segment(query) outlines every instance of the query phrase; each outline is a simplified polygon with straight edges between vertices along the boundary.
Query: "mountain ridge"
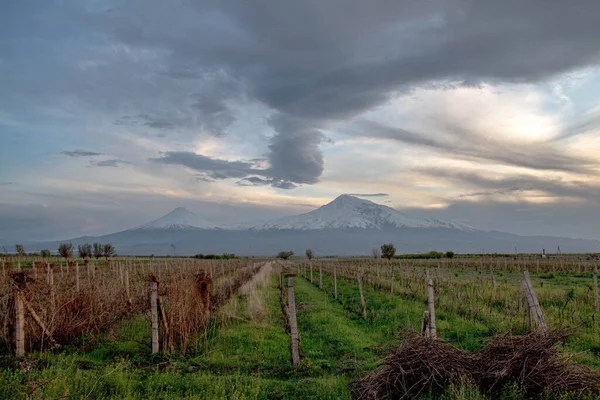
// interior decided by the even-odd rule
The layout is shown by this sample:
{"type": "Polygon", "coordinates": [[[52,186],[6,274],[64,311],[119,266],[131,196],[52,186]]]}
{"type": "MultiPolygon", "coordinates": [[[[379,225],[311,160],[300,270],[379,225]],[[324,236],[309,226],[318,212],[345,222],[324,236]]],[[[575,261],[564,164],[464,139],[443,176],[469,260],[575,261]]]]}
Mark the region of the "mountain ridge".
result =
{"type": "MultiPolygon", "coordinates": [[[[134,228],[102,236],[85,236],[68,240],[76,246],[86,242],[112,243],[119,254],[138,255],[173,255],[175,247],[178,255],[234,253],[245,256],[272,256],[283,250],[292,250],[300,255],[309,247],[318,255],[357,256],[368,254],[383,243],[394,243],[399,253],[416,253],[432,251],[454,251],[458,253],[513,253],[516,245],[521,252],[535,253],[560,246],[564,253],[598,252],[600,248],[600,241],[544,236],[523,236],[497,231],[484,231],[456,222],[436,219],[412,217],[395,209],[349,195],[343,195],[330,202],[308,213],[277,219],[236,229],[216,226],[184,208],[179,207],[164,216],[134,228]]],[[[49,241],[25,246],[27,251],[38,251],[45,248],[56,249],[61,241],[49,241]]]]}

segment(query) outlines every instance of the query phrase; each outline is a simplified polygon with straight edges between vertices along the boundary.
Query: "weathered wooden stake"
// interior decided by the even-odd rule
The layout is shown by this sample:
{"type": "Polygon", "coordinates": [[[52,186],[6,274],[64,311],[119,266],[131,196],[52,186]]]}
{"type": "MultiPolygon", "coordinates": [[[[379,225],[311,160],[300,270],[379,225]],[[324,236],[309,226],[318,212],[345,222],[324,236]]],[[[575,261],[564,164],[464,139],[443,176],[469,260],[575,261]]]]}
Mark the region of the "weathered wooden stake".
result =
{"type": "Polygon", "coordinates": [[[334,287],[334,297],[337,301],[338,296],[337,285],[337,267],[335,263],[334,264],[333,269],[334,287]]]}
{"type": "Polygon", "coordinates": [[[56,346],[57,345],[50,332],[35,311],[28,301],[24,298],[22,298],[25,309],[27,310],[33,319],[35,323],[39,326],[42,331],[48,338],[52,346],[56,346]]]}
{"type": "Polygon", "coordinates": [[[428,302],[429,322],[430,338],[436,338],[437,334],[435,316],[434,291],[434,287],[432,279],[429,279],[427,284],[428,294],[428,302]]]}
{"type": "Polygon", "coordinates": [[[593,276],[594,289],[595,307],[595,311],[598,312],[600,311],[600,302],[598,284],[598,267],[594,265],[593,276]]]}
{"type": "Polygon", "coordinates": [[[294,290],[294,285],[292,277],[288,277],[287,288],[288,286],[288,314],[290,333],[291,346],[292,364],[294,367],[298,364],[300,359],[299,354],[299,348],[300,342],[298,329],[296,316],[296,312],[294,290]]]}
{"type": "Polygon", "coordinates": [[[531,281],[529,273],[527,269],[524,270],[525,286],[525,293],[527,305],[528,310],[530,314],[535,322],[537,330],[542,331],[547,331],[547,326],[544,319],[543,314],[536,295],[531,281]]]}
{"type": "Polygon", "coordinates": [[[160,311],[160,317],[163,328],[164,333],[163,338],[163,350],[168,348],[170,352],[173,352],[173,344],[171,340],[171,337],[168,322],[164,305],[162,298],[158,295],[158,307],[160,311]]]}
{"type": "Polygon", "coordinates": [[[310,282],[313,283],[313,273],[312,262],[313,261],[309,260],[310,274],[310,282]]]}
{"type": "Polygon", "coordinates": [[[322,267],[322,263],[319,263],[319,274],[320,272],[319,281],[319,289],[323,290],[323,282],[322,267]]]}
{"type": "Polygon", "coordinates": [[[362,309],[362,313],[364,320],[367,320],[367,311],[366,304],[363,291],[362,278],[362,273],[359,269],[357,272],[357,278],[361,303],[362,309]]]}
{"type": "Polygon", "coordinates": [[[51,309],[52,315],[54,315],[56,303],[55,296],[54,280],[53,269],[49,266],[48,273],[48,282],[50,289],[50,295],[51,309]]]}
{"type": "Polygon", "coordinates": [[[76,291],[79,292],[80,290],[80,271],[78,262],[76,261],[75,269],[76,271],[76,291]]]}
{"type": "Polygon", "coordinates": [[[24,327],[25,319],[23,297],[22,293],[19,289],[15,289],[15,353],[16,357],[21,357],[25,356],[25,336],[24,327]]]}
{"type": "Polygon", "coordinates": [[[151,344],[152,354],[158,353],[159,349],[159,343],[158,320],[158,283],[154,281],[150,281],[150,290],[151,312],[151,331],[152,329],[151,337],[151,344]]]}
{"type": "Polygon", "coordinates": [[[124,274],[125,286],[126,295],[128,304],[131,306],[132,305],[132,301],[130,293],[130,289],[129,274],[128,270],[126,269],[124,274]]]}

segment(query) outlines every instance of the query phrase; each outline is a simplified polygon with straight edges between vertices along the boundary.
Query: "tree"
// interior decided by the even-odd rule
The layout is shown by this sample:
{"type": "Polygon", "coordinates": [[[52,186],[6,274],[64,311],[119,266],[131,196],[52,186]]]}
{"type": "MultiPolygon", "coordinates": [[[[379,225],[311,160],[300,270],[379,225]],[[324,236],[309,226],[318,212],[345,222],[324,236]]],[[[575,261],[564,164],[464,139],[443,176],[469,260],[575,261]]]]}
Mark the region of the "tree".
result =
{"type": "Polygon", "coordinates": [[[387,244],[385,244],[381,246],[381,254],[383,258],[387,258],[389,260],[394,257],[396,250],[395,246],[391,243],[387,244]]]}
{"type": "Polygon", "coordinates": [[[51,256],[51,252],[47,249],[42,249],[44,250],[41,250],[40,254],[42,258],[47,258],[51,256]]]}
{"type": "Polygon", "coordinates": [[[102,244],[96,242],[96,243],[93,244],[93,256],[97,259],[98,259],[103,256],[104,249],[103,248],[102,244]]]}
{"type": "Polygon", "coordinates": [[[26,254],[24,250],[24,249],[23,245],[18,244],[15,246],[16,254],[19,256],[25,256],[26,254]]]}
{"type": "Polygon", "coordinates": [[[86,244],[79,245],[78,248],[79,257],[85,259],[90,258],[92,255],[92,246],[88,243],[84,243],[86,244]]]}
{"type": "Polygon", "coordinates": [[[381,256],[381,250],[378,248],[373,248],[372,251],[372,255],[375,260],[379,259],[381,256]]]}
{"type": "Polygon", "coordinates": [[[313,256],[313,253],[311,249],[306,249],[306,257],[310,260],[312,260],[313,256]]]}
{"type": "Polygon", "coordinates": [[[445,257],[448,258],[454,258],[455,254],[453,251],[448,251],[445,253],[445,257]]]}
{"type": "Polygon", "coordinates": [[[64,257],[67,260],[72,256],[73,252],[73,247],[72,243],[61,243],[58,248],[58,252],[60,256],[64,257]]]}
{"type": "Polygon", "coordinates": [[[103,250],[103,254],[104,256],[107,260],[115,254],[115,250],[112,244],[105,244],[103,250]]]}
{"type": "Polygon", "coordinates": [[[294,254],[294,252],[292,251],[281,251],[277,256],[277,258],[280,258],[286,260],[294,254]]]}

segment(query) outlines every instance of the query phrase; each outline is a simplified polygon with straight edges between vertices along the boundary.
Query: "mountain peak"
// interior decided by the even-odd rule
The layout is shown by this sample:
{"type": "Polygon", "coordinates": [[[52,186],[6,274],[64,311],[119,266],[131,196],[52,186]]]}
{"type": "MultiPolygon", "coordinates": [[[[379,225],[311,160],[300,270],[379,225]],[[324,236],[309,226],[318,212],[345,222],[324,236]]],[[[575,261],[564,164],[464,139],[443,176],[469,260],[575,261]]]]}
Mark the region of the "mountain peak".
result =
{"type": "Polygon", "coordinates": [[[184,229],[212,229],[217,227],[217,226],[199,217],[199,216],[183,207],[177,207],[167,214],[160,218],[140,226],[134,229],[175,229],[179,230],[184,229]]]}
{"type": "Polygon", "coordinates": [[[347,194],[342,194],[329,203],[324,206],[332,205],[338,207],[353,207],[362,206],[366,205],[379,206],[379,205],[369,200],[363,199],[347,194]]]}
{"type": "Polygon", "coordinates": [[[445,228],[465,230],[473,230],[473,228],[461,224],[448,221],[411,217],[395,209],[347,194],[339,196],[332,201],[311,212],[295,216],[281,218],[256,227],[259,230],[309,230],[365,228],[370,229],[381,229],[387,226],[402,228],[445,228]]]}

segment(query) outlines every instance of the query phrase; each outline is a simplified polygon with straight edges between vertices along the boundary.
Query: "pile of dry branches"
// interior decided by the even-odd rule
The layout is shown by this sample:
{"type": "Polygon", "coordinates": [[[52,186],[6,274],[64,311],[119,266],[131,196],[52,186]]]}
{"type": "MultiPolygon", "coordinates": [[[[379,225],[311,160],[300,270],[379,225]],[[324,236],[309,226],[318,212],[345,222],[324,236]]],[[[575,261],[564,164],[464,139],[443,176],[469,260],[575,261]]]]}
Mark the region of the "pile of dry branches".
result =
{"type": "Polygon", "coordinates": [[[526,398],[536,398],[546,394],[558,395],[568,393],[578,395],[600,394],[600,375],[589,369],[571,364],[568,358],[558,353],[557,345],[565,340],[569,333],[562,331],[555,331],[547,333],[532,333],[522,336],[498,336],[493,340],[480,352],[470,353],[455,348],[443,340],[434,340],[417,336],[408,339],[388,356],[380,367],[368,376],[352,385],[352,394],[355,399],[415,399],[428,392],[441,392],[451,384],[460,384],[467,381],[478,387],[481,392],[493,398],[498,398],[508,385],[516,385],[526,398]]]}

